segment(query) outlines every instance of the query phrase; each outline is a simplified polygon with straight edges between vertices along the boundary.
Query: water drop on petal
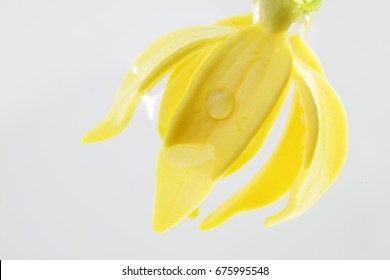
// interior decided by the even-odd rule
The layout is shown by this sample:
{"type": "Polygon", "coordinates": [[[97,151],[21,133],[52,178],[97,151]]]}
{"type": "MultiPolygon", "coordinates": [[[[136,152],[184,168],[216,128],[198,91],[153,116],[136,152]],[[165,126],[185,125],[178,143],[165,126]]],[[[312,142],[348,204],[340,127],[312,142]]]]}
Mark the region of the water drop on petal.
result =
{"type": "Polygon", "coordinates": [[[213,118],[218,120],[222,120],[227,118],[229,116],[233,109],[234,105],[234,99],[233,97],[228,91],[224,90],[220,90],[218,91],[214,91],[209,93],[207,97],[206,104],[206,109],[208,114],[213,118]]]}

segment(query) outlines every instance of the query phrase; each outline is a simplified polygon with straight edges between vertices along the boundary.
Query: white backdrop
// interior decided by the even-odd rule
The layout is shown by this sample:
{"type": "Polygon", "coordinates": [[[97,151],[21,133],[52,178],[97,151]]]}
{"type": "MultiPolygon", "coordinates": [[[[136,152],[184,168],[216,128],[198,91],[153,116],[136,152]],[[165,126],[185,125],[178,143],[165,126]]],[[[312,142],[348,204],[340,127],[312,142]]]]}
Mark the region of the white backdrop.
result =
{"type": "MultiPolygon", "coordinates": [[[[157,136],[156,122],[148,119],[145,107],[140,107],[127,130],[109,142],[88,146],[80,145],[81,136],[101,120],[111,105],[117,89],[130,64],[145,47],[163,34],[182,27],[209,23],[227,16],[249,12],[251,0],[141,1],[118,0],[104,1],[0,0],[0,259],[225,259],[363,259],[390,258],[390,210],[389,147],[390,93],[389,89],[390,41],[388,34],[390,4],[385,1],[378,2],[325,0],[312,28],[306,37],[322,62],[329,80],[343,100],[349,119],[350,135],[349,154],[341,176],[324,198],[307,214],[295,220],[270,229],[263,228],[262,224],[266,217],[282,208],[286,200],[266,209],[238,216],[216,230],[204,233],[197,229],[199,221],[186,221],[167,233],[157,236],[151,227],[154,192],[154,165],[161,143],[157,136]]],[[[260,155],[240,172],[220,183],[202,207],[201,219],[247,182],[259,169],[276,144],[287,110],[260,155]]]]}

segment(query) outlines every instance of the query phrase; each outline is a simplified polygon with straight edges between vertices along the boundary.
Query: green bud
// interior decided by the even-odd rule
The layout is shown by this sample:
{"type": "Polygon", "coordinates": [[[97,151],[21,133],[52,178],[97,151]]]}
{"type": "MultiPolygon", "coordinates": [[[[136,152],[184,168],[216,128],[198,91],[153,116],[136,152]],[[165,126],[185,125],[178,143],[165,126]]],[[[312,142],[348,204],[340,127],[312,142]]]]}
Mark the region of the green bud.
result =
{"type": "Polygon", "coordinates": [[[323,0],[255,0],[255,4],[260,5],[260,19],[268,31],[278,33],[287,31],[291,25],[293,23],[305,12],[313,12],[318,10],[321,6],[323,0]]]}

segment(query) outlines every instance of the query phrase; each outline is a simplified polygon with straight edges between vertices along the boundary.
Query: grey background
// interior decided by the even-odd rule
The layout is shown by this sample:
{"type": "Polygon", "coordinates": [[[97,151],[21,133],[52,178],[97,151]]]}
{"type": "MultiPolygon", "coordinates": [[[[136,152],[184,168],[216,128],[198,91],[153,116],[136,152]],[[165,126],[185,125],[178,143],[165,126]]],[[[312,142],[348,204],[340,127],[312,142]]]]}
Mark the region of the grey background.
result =
{"type": "MultiPolygon", "coordinates": [[[[105,115],[130,64],[143,49],[161,35],[182,27],[209,23],[227,16],[246,13],[250,8],[250,0],[91,1],[0,0],[0,259],[206,259],[223,258],[232,259],[390,259],[390,237],[389,120],[389,63],[390,40],[388,34],[390,3],[382,1],[367,5],[367,1],[325,1],[310,32],[305,37],[322,61],[330,82],[336,88],[344,103],[349,119],[350,141],[348,158],[341,176],[324,198],[308,213],[298,219],[270,229],[262,228],[264,219],[282,208],[286,200],[260,211],[240,215],[214,231],[203,233],[197,229],[199,221],[186,221],[164,235],[155,234],[151,227],[154,190],[154,165],[161,143],[157,136],[156,121],[148,119],[145,105],[140,107],[127,130],[111,141],[86,147],[80,144],[81,137],[105,115]]],[[[288,110],[287,105],[281,119],[263,151],[241,172],[219,183],[202,208],[201,219],[242,186],[258,171],[277,142],[288,110]]],[[[160,92],[164,85],[159,85],[156,93],[160,92]]]]}

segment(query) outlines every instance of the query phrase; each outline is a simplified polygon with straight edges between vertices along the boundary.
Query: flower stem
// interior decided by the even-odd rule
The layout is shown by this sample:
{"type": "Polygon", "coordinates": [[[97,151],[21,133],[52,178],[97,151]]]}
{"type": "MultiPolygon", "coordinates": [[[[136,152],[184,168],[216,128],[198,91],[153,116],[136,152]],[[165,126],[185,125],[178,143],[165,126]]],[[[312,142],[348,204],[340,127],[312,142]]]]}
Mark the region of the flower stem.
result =
{"type": "Polygon", "coordinates": [[[308,13],[316,11],[321,7],[322,0],[254,0],[255,9],[254,10],[254,22],[260,21],[265,26],[266,30],[273,33],[277,33],[286,32],[292,24],[298,20],[303,13],[308,13]]]}

